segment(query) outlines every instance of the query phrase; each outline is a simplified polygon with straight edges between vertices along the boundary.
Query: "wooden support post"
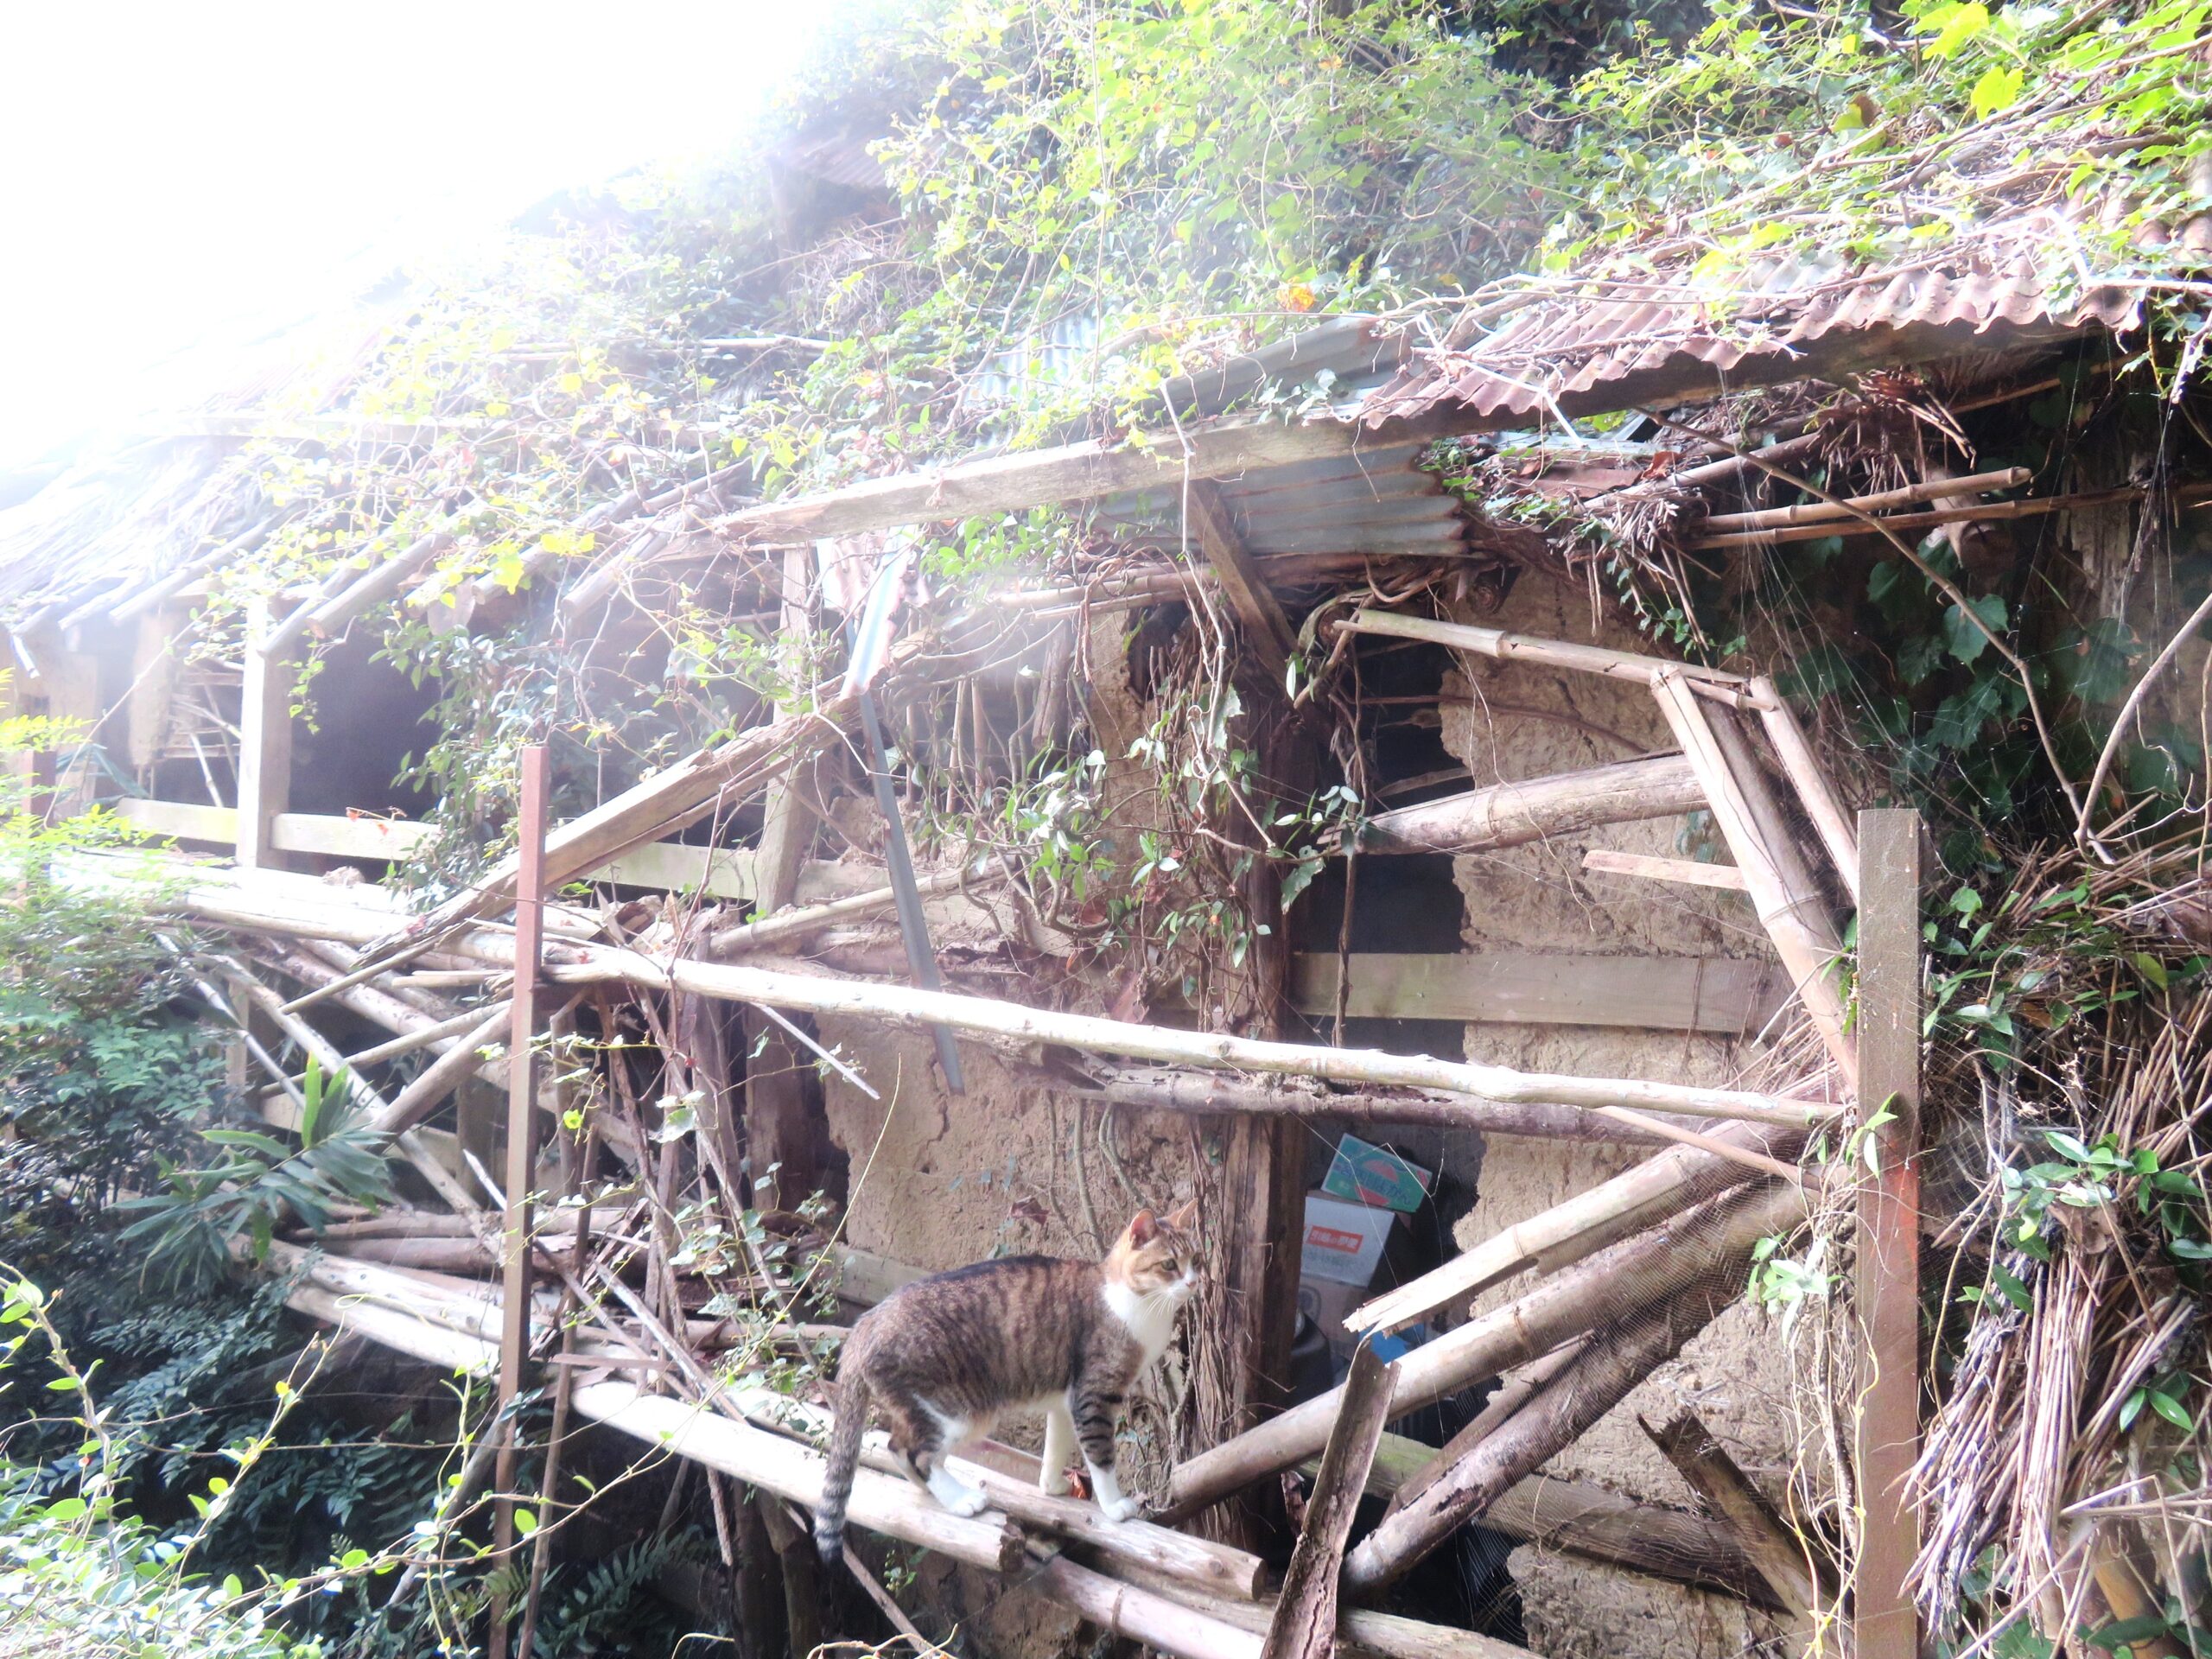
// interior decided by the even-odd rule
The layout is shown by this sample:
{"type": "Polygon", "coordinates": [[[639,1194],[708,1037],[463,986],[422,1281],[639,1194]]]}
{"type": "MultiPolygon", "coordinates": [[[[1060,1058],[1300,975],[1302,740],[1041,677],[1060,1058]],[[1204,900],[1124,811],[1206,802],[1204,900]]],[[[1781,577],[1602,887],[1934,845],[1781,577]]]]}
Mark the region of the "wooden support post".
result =
{"type": "MultiPolygon", "coordinates": [[[[818,1185],[817,1135],[810,1079],[814,1067],[780,1025],[750,1007],[742,1011],[745,1135],[753,1185],[742,1199],[761,1209],[795,1210],[818,1185]]],[[[799,766],[771,785],[755,863],[755,909],[761,918],[774,917],[794,904],[804,858],[815,836],[816,817],[809,795],[810,766],[799,766]]],[[[779,642],[789,669],[796,671],[812,620],[810,603],[810,549],[798,545],[785,550],[779,642]]],[[[718,950],[730,944],[727,933],[714,941],[718,950]]]]}
{"type": "Polygon", "coordinates": [[[237,863],[245,868],[282,868],[285,861],[273,843],[274,819],[288,806],[292,760],[291,697],[295,675],[289,648],[270,649],[261,638],[249,638],[245,648],[237,787],[237,863]]]}
{"type": "MultiPolygon", "coordinates": [[[[535,1169],[536,1071],[532,1049],[537,1030],[543,946],[545,840],[548,817],[547,753],[542,743],[525,746],[521,755],[518,882],[515,918],[516,958],[510,1027],[501,1335],[497,1399],[503,1420],[496,1480],[499,1494],[494,1519],[494,1555],[503,1558],[514,1548],[513,1477],[517,1459],[516,1432],[510,1412],[528,1363],[531,1319],[531,1192],[535,1169]]],[[[490,1643],[491,1659],[506,1659],[508,1609],[503,1600],[493,1609],[490,1643]]]]}
{"type": "Polygon", "coordinates": [[[1393,1367],[1382,1361],[1370,1343],[1363,1343],[1356,1352],[1338,1419],[1332,1427],[1307,1505],[1304,1522],[1268,1630],[1263,1659],[1333,1659],[1337,1641],[1338,1581],[1345,1545],[1389,1414],[1394,1387],[1393,1367]]]}
{"type": "Polygon", "coordinates": [[[1246,646],[1268,681],[1280,689],[1288,656],[1296,649],[1296,632],[1243,544],[1217,486],[1207,480],[1194,480],[1186,486],[1185,503],[1187,528],[1218,578],[1244,635],[1246,646]]]}
{"type": "Polygon", "coordinates": [[[1853,1297],[1867,1344],[1867,1375],[1857,1415],[1858,1558],[1854,1566],[1853,1630],[1855,1659],[1916,1659],[1919,1619],[1905,1581],[1919,1545],[1918,1520],[1905,1484],[1919,1449],[1918,1174],[1921,1034],[1921,819],[1910,808],[1861,810],[1857,824],[1860,861],[1857,1033],[1863,1116],[1886,1110],[1891,1119],[1870,1136],[1868,1174],[1859,1185],[1853,1297]]]}

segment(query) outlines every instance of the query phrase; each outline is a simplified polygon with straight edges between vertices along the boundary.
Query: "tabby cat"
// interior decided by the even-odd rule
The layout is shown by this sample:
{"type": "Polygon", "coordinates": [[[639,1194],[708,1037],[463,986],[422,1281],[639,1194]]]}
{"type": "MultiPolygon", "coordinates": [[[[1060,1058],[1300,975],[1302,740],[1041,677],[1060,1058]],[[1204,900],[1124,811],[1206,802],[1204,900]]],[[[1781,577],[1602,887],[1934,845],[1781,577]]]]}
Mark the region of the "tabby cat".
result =
{"type": "Polygon", "coordinates": [[[1165,1220],[1141,1210],[1100,1263],[1030,1255],[992,1260],[908,1283],[860,1318],[843,1347],[827,1477],[816,1521],[816,1540],[825,1562],[840,1560],[846,1510],[871,1401],[880,1411],[908,1477],[953,1514],[975,1516],[987,1498],[944,1467],[944,1457],[988,1435],[1001,1412],[1039,1407],[1046,1421],[1040,1485],[1049,1494],[1066,1493],[1069,1455],[1079,1446],[1096,1503],[1109,1521],[1125,1521],[1139,1512],[1138,1502],[1121,1493],[1115,1472],[1115,1420],[1133,1384],[1167,1345],[1178,1312],[1198,1281],[1193,1202],[1165,1220]]]}

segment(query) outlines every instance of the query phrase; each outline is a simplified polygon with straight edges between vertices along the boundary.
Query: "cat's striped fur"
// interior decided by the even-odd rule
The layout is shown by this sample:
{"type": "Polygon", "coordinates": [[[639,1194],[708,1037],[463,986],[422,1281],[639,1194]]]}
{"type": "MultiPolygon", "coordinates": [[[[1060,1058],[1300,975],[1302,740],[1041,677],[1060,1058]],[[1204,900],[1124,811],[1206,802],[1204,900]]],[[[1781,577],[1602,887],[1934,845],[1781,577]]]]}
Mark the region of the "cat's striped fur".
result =
{"type": "Polygon", "coordinates": [[[1197,1244],[1188,1231],[1194,1205],[1164,1221],[1141,1211],[1100,1263],[1023,1255],[979,1263],[909,1283],[859,1319],[843,1348],[824,1493],[816,1517],[816,1541],[825,1562],[841,1560],[845,1513],[871,1403],[877,1410],[909,1478],[955,1514],[978,1514],[986,1498],[944,1466],[944,1456],[988,1435],[1001,1412],[1040,1408],[1046,1419],[1041,1484],[1047,1493],[1065,1493],[1068,1458],[1079,1446],[1099,1508],[1113,1521],[1129,1519],[1139,1506],[1120,1492],[1114,1467],[1116,1419],[1133,1384],[1167,1344],[1177,1313],[1198,1281],[1197,1244]]]}

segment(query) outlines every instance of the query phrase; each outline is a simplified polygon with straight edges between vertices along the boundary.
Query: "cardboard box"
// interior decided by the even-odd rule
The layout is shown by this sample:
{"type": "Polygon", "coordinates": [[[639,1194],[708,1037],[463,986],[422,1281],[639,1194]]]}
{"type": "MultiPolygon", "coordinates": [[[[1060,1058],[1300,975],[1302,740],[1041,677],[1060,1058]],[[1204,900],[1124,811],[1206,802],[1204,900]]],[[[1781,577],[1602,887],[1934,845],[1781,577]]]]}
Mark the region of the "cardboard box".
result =
{"type": "Polygon", "coordinates": [[[1306,1200],[1300,1276],[1360,1287],[1369,1285],[1381,1256],[1395,1215],[1392,1211],[1344,1202],[1322,1192],[1314,1192],[1306,1200]]]}
{"type": "Polygon", "coordinates": [[[1409,1214],[1419,1211],[1434,1184],[1434,1173],[1404,1159],[1397,1154],[1347,1134],[1342,1137],[1323,1185],[1323,1191],[1338,1198],[1409,1214]]]}
{"type": "Polygon", "coordinates": [[[1332,1345],[1347,1351],[1355,1339],[1344,1322],[1349,1314],[1370,1299],[1369,1288],[1319,1279],[1301,1279],[1299,1292],[1299,1307],[1320,1330],[1332,1345]]]}

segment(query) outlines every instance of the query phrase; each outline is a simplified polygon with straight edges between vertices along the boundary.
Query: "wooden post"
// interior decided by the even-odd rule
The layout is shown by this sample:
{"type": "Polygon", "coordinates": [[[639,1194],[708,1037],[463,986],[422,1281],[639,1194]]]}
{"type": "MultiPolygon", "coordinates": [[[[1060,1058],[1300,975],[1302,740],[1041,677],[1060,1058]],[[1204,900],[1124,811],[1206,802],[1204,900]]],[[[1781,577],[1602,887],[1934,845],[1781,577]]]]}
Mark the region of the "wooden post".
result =
{"type": "Polygon", "coordinates": [[[295,677],[289,651],[254,635],[255,621],[250,617],[245,659],[237,785],[237,863],[243,868],[282,868],[285,861],[273,845],[274,818],[288,806],[292,760],[291,692],[295,677]]]}
{"type": "MultiPolygon", "coordinates": [[[[516,1427],[509,1414],[529,1358],[531,1279],[531,1191],[535,1168],[536,1073],[532,1047],[537,1028],[543,940],[545,840],[548,819],[547,753],[543,744],[531,744],[522,750],[519,799],[519,861],[515,918],[516,956],[510,1027],[501,1335],[497,1399],[500,1413],[493,1554],[502,1558],[514,1548],[513,1478],[517,1456],[516,1427]]],[[[490,1643],[491,1659],[506,1659],[508,1607],[503,1600],[493,1609],[490,1643]]]]}
{"type": "Polygon", "coordinates": [[[1868,1118],[1885,1109],[1891,1119],[1868,1136],[1868,1173],[1859,1185],[1853,1295],[1866,1341],[1867,1372],[1857,1416],[1856,1452],[1859,1523],[1852,1618],[1855,1659],[1916,1659],[1920,1630],[1905,1579],[1920,1544],[1917,1519],[1905,1483],[1917,1456],[1919,1410],[1918,1179],[1921,1030],[1921,819],[1913,809],[1862,810],[1858,821],[1860,862],[1857,1031],[1862,1112],[1868,1118]]]}

